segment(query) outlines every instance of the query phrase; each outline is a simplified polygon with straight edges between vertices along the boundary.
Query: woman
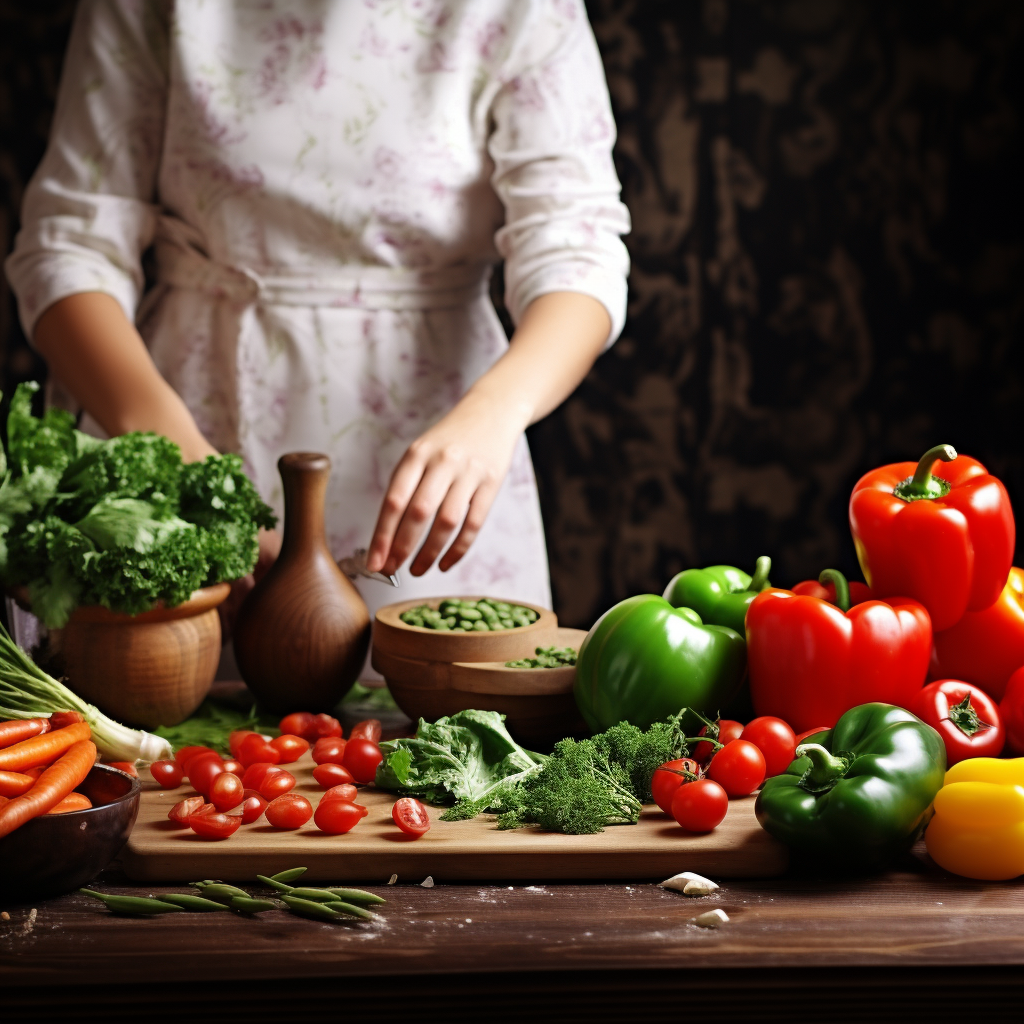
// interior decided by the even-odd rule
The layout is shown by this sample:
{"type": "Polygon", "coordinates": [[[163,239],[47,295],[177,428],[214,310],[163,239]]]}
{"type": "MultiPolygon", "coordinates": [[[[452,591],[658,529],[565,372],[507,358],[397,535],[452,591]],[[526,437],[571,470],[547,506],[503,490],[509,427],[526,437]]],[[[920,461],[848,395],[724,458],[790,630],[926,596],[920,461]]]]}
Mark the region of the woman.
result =
{"type": "MultiPolygon", "coordinates": [[[[50,365],[53,398],[80,407],[95,432],[157,431],[178,442],[187,460],[226,450],[240,452],[261,494],[282,511],[276,460],[286,450],[328,451],[334,462],[327,503],[328,542],[337,558],[370,541],[368,568],[393,574],[420,545],[403,582],[402,597],[481,592],[548,605],[550,598],[543,533],[524,429],[563,401],[622,327],[628,260],[619,236],[629,229],[610,155],[614,132],[601,65],[581,0],[314,0],[212,4],[197,0],[84,0],[76,14],[48,151],[25,196],[22,229],[6,266],[27,334],[50,365]],[[505,257],[506,303],[518,326],[509,347],[488,298],[487,280],[498,256],[505,257]],[[142,256],[153,246],[155,283],[145,296],[142,256]]],[[[358,583],[372,610],[395,592],[363,579],[358,583]]],[[[262,545],[267,559],[277,551],[272,535],[262,545]]]]}

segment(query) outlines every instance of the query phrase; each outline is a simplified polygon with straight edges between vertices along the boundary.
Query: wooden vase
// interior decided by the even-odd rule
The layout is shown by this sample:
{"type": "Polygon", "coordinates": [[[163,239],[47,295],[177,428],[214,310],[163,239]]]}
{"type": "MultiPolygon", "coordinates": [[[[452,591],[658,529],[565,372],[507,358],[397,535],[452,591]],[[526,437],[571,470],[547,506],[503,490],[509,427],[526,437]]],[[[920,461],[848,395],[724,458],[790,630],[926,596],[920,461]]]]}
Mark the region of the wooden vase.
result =
{"type": "Polygon", "coordinates": [[[312,453],[287,453],[278,462],[285,498],[284,539],[278,560],[243,602],[234,630],[234,650],[241,675],[264,709],[285,714],[294,710],[327,711],[334,707],[357,679],[364,662],[370,638],[369,611],[355,587],[341,571],[327,547],[324,524],[324,502],[330,467],[328,455],[312,453]]]}

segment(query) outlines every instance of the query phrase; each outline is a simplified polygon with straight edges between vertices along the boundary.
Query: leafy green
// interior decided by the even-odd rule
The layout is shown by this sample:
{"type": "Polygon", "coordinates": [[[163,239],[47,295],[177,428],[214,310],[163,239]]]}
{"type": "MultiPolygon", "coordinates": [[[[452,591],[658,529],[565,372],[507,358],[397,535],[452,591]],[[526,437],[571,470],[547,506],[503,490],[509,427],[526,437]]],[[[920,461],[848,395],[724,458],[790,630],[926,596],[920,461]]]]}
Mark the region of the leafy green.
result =
{"type": "Polygon", "coordinates": [[[215,698],[207,698],[192,716],[177,725],[169,727],[161,726],[154,730],[156,735],[168,741],[175,751],[187,746],[197,745],[208,746],[226,755],[229,751],[228,739],[232,730],[249,729],[265,734],[278,734],[277,719],[265,714],[261,714],[254,705],[247,709],[237,707],[215,698]]]}
{"type": "Polygon", "coordinates": [[[258,553],[258,528],[274,526],[275,518],[247,478],[238,455],[209,456],[204,462],[183,465],[179,448],[165,437],[136,431],[104,442],[77,431],[69,414],[51,409],[41,418],[33,417],[30,404],[38,385],[20,385],[12,399],[7,427],[8,449],[0,464],[0,576],[5,584],[27,586],[34,613],[50,627],[61,627],[79,604],[98,604],[120,612],[137,615],[161,601],[170,607],[181,603],[200,587],[244,576],[253,569],[258,553]]]}
{"type": "Polygon", "coordinates": [[[492,711],[466,710],[431,724],[421,719],[415,737],[392,740],[380,744],[384,758],[378,768],[375,783],[378,788],[423,798],[429,803],[438,805],[455,804],[444,817],[447,821],[473,817],[485,810],[502,808],[501,797],[539,769],[547,758],[521,748],[504,727],[504,716],[492,711]]]}

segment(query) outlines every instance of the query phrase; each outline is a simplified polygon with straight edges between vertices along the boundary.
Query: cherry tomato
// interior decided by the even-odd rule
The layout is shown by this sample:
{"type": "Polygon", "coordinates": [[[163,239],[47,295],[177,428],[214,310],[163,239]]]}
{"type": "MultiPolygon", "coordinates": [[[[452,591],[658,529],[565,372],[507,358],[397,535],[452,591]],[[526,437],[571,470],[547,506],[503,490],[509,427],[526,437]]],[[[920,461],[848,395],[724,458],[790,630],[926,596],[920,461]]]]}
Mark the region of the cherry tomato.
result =
{"type": "Polygon", "coordinates": [[[187,773],[187,763],[190,758],[202,753],[217,753],[210,747],[193,745],[180,748],[175,755],[175,759],[187,773]]]}
{"type": "Polygon", "coordinates": [[[190,828],[199,835],[208,838],[220,839],[227,838],[234,834],[242,823],[242,817],[238,815],[231,815],[215,811],[206,813],[196,813],[191,815],[188,822],[190,828]]]}
{"type": "Polygon", "coordinates": [[[257,787],[261,795],[270,801],[289,792],[296,784],[295,777],[289,772],[283,769],[279,769],[266,775],[261,784],[257,787]]]}
{"type": "Polygon", "coordinates": [[[343,737],[343,731],[340,723],[336,718],[322,713],[315,716],[312,728],[315,735],[303,737],[315,742],[316,738],[331,737],[343,737]]]}
{"type": "Polygon", "coordinates": [[[268,822],[274,827],[284,829],[294,829],[298,828],[307,822],[313,814],[313,807],[306,798],[298,794],[286,793],[271,800],[267,806],[265,812],[268,822]]]}
{"type": "MultiPolygon", "coordinates": [[[[138,773],[134,762],[124,761],[110,761],[102,763],[133,776],[138,778],[138,773]]],[[[173,761],[166,763],[174,764],[178,763],[173,761]]],[[[168,789],[173,787],[164,787],[168,789]]]]}
{"type": "Polygon", "coordinates": [[[196,791],[208,797],[210,787],[216,776],[224,772],[223,760],[215,753],[204,754],[191,758],[186,769],[189,782],[196,791]]]}
{"type": "Polygon", "coordinates": [[[176,788],[181,785],[184,777],[184,772],[182,768],[176,761],[164,760],[153,761],[150,767],[150,772],[155,781],[164,789],[176,788]]]}
{"type": "Polygon", "coordinates": [[[712,759],[707,770],[708,777],[721,785],[730,798],[750,795],[764,780],[766,767],[765,758],[759,749],[751,742],[740,739],[735,739],[726,744],[712,759]]]}
{"type": "Polygon", "coordinates": [[[260,735],[255,733],[246,737],[240,742],[236,756],[246,767],[259,762],[280,763],[280,752],[260,735]]]}
{"type": "Polygon", "coordinates": [[[349,740],[359,738],[368,739],[375,743],[379,743],[382,733],[381,722],[376,719],[369,719],[357,723],[351,730],[349,736],[349,740]]]}
{"type": "Polygon", "coordinates": [[[242,818],[243,824],[249,824],[257,820],[264,812],[268,804],[268,802],[261,794],[254,790],[246,789],[243,794],[242,813],[242,818]]]}
{"type": "Polygon", "coordinates": [[[322,831],[332,834],[341,834],[346,833],[359,823],[364,815],[358,806],[352,803],[338,799],[327,800],[322,798],[316,810],[314,817],[314,823],[322,831]]]}
{"type": "Polygon", "coordinates": [[[681,758],[667,762],[654,771],[651,783],[652,793],[657,805],[667,814],[671,814],[671,803],[676,790],[686,781],[682,775],[676,774],[670,770],[687,771],[695,775],[699,774],[699,767],[693,759],[687,758],[681,758]]]}
{"type": "Polygon", "coordinates": [[[784,773],[794,758],[796,745],[796,736],[791,727],[782,719],[769,716],[762,716],[754,719],[745,726],[740,738],[754,744],[761,752],[764,757],[766,766],[765,777],[771,777],[784,773]]]}
{"type": "Polygon", "coordinates": [[[315,729],[315,716],[309,712],[294,712],[284,717],[279,724],[279,729],[282,734],[301,737],[311,742],[319,735],[315,729]]]}
{"type": "Polygon", "coordinates": [[[340,764],[323,763],[312,770],[313,777],[322,788],[327,789],[344,784],[352,784],[355,780],[349,771],[340,764]]]}
{"type": "Polygon", "coordinates": [[[817,727],[805,731],[795,736],[795,745],[798,746],[808,740],[811,736],[828,731],[828,727],[817,727]]]}
{"type": "Polygon", "coordinates": [[[244,789],[241,779],[233,773],[223,772],[214,778],[210,788],[209,798],[219,811],[226,811],[238,806],[242,802],[244,789]]]}
{"type": "Polygon", "coordinates": [[[229,734],[228,743],[229,749],[233,757],[237,758],[239,754],[240,745],[245,738],[252,735],[258,735],[252,730],[234,730],[229,734]]]}
{"type": "Polygon", "coordinates": [[[240,776],[241,777],[245,770],[245,766],[239,761],[235,759],[227,759],[223,761],[225,771],[240,776]]]}
{"type": "Polygon", "coordinates": [[[312,758],[316,764],[331,763],[339,764],[342,762],[347,741],[339,737],[326,737],[316,741],[312,750],[312,758]]]}
{"type": "Polygon", "coordinates": [[[367,784],[373,781],[377,767],[383,759],[383,755],[376,743],[365,739],[355,739],[348,742],[346,746],[342,763],[349,772],[356,783],[367,784]]]}
{"type": "Polygon", "coordinates": [[[269,744],[279,752],[279,764],[294,763],[309,749],[310,744],[306,739],[294,735],[284,734],[271,740],[269,744]]]}
{"type": "Polygon", "coordinates": [[[342,784],[333,786],[324,792],[320,802],[331,799],[340,799],[354,804],[358,797],[358,791],[355,785],[342,783],[342,784]]]}
{"type": "Polygon", "coordinates": [[[684,785],[678,788],[672,800],[671,811],[672,816],[682,828],[692,832],[710,832],[724,819],[728,810],[728,796],[725,790],[717,783],[709,779],[701,779],[684,785]]]}
{"type": "Polygon", "coordinates": [[[918,692],[910,703],[908,709],[938,732],[945,745],[947,768],[967,758],[983,757],[999,757],[1005,742],[1005,731],[996,702],[985,691],[970,683],[952,679],[942,679],[930,683],[918,692]]]}
{"type": "Polygon", "coordinates": [[[418,799],[403,797],[396,801],[392,810],[392,817],[396,825],[406,834],[418,837],[426,833],[431,827],[430,817],[425,807],[418,799]]]}
{"type": "MultiPolygon", "coordinates": [[[[724,745],[734,739],[740,738],[743,730],[742,723],[732,720],[722,719],[718,721],[719,729],[718,742],[724,745]]],[[[698,743],[692,754],[693,758],[700,764],[706,765],[715,752],[712,743],[704,743],[698,743]]],[[[701,729],[699,735],[706,735],[706,727],[701,729]]]]}
{"type": "Polygon", "coordinates": [[[242,777],[243,784],[246,789],[259,789],[267,775],[284,770],[268,762],[257,762],[246,768],[242,777]]]}
{"type": "Polygon", "coordinates": [[[189,797],[175,804],[168,813],[168,819],[177,823],[183,826],[187,826],[191,815],[199,811],[204,806],[205,800],[200,796],[189,797]]]}

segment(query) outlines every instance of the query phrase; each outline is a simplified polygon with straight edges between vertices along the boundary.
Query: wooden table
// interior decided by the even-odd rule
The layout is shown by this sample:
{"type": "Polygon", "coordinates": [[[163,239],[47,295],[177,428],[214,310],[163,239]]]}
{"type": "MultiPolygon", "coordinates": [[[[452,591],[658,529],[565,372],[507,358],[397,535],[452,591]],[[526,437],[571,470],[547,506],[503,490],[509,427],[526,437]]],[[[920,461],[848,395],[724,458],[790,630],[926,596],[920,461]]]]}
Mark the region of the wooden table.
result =
{"type": "MultiPolygon", "coordinates": [[[[7,906],[11,921],[0,921],[0,1020],[280,1020],[301,1018],[442,1021],[555,1019],[565,1021],[664,1019],[803,1021],[1020,1020],[1024,1015],[1024,892],[1019,884],[986,884],[954,879],[929,865],[923,854],[908,857],[898,870],[872,879],[830,880],[789,877],[766,882],[727,882],[717,895],[697,900],[647,884],[528,885],[401,885],[379,889],[389,900],[379,923],[348,927],[298,919],[278,910],[250,920],[225,914],[167,916],[149,920],[118,918],[85,897],[73,895],[31,906],[7,906]],[[731,921],[715,931],[691,923],[697,912],[721,906],[731,921]]],[[[100,883],[105,891],[146,894],[112,871],[100,883]]]]}

